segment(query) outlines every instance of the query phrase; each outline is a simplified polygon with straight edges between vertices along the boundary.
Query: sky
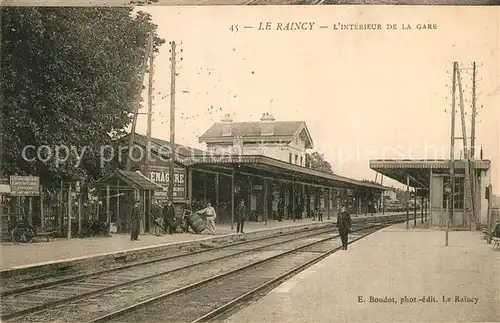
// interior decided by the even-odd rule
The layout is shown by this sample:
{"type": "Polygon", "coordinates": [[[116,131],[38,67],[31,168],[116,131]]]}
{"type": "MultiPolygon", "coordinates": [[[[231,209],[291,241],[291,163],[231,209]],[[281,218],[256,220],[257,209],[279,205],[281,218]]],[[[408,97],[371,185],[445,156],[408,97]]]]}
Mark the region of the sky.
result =
{"type": "MultiPolygon", "coordinates": [[[[151,14],[160,36],[166,40],[155,60],[152,136],[169,141],[170,95],[170,64],[169,41],[176,41],[179,60],[176,79],[176,143],[203,149],[198,139],[214,122],[218,122],[225,113],[230,113],[235,121],[258,121],[263,113],[271,112],[277,120],[304,120],[314,141],[314,150],[324,154],[335,173],[352,178],[375,180],[376,173],[369,168],[369,159],[449,159],[450,149],[452,61],[460,62],[467,136],[470,136],[471,114],[472,62],[477,61],[477,108],[476,143],[483,146],[484,158],[492,161],[491,179],[495,193],[500,192],[499,154],[500,85],[499,52],[500,8],[493,7],[327,6],[316,7],[286,6],[247,7],[215,6],[195,7],[156,6],[137,8],[151,14]],[[382,30],[333,30],[332,26],[337,23],[382,24],[382,30]],[[275,31],[278,22],[314,22],[313,30],[275,31]],[[260,22],[271,22],[273,31],[258,30],[260,22]],[[417,30],[417,24],[436,24],[437,29],[417,30]],[[397,24],[398,30],[386,30],[386,24],[397,24]],[[411,25],[411,30],[402,30],[402,25],[411,25]],[[318,25],[329,25],[328,29],[320,29],[318,25]]],[[[136,131],[146,134],[146,115],[140,114],[136,131]]],[[[456,113],[456,137],[462,137],[461,114],[456,113]]],[[[463,141],[457,138],[455,151],[458,158],[463,141]]],[[[384,184],[402,187],[400,183],[384,178],[384,184]]]]}

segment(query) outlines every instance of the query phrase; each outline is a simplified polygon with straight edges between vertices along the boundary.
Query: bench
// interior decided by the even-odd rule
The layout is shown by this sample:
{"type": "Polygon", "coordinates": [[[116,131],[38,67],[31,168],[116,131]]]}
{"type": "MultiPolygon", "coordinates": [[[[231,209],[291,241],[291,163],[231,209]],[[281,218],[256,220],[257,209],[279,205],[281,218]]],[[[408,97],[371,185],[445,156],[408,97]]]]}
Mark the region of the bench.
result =
{"type": "Polygon", "coordinates": [[[47,242],[49,242],[50,237],[52,237],[58,232],[56,231],[40,231],[42,232],[37,232],[37,237],[46,237],[47,242]]]}

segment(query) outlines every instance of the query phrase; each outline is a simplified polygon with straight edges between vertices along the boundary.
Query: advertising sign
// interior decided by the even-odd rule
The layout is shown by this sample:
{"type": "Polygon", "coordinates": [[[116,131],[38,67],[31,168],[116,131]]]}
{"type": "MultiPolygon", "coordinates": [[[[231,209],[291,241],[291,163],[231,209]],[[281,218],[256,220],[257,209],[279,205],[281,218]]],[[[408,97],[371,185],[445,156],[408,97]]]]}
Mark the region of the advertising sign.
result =
{"type": "MultiPolygon", "coordinates": [[[[151,166],[148,176],[150,180],[163,187],[163,191],[159,191],[155,192],[155,196],[158,201],[164,201],[168,199],[169,175],[169,168],[165,167],[151,166]]],[[[174,174],[173,197],[174,201],[180,201],[185,200],[187,195],[187,190],[186,171],[184,168],[176,167],[174,169],[174,174]]]]}
{"type": "Polygon", "coordinates": [[[33,176],[10,176],[10,185],[11,195],[16,196],[40,196],[39,187],[39,177],[33,176]]]}

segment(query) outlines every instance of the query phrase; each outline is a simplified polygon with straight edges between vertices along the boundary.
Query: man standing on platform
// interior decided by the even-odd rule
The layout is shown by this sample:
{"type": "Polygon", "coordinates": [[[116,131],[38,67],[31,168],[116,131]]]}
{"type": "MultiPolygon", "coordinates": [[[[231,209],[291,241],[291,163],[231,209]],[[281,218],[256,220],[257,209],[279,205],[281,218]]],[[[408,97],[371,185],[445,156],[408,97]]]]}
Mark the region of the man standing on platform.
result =
{"type": "Polygon", "coordinates": [[[210,202],[208,202],[206,208],[202,210],[196,212],[196,213],[201,214],[206,214],[207,228],[213,236],[214,234],[215,236],[215,220],[217,216],[214,208],[212,207],[210,202]]]}
{"type": "Polygon", "coordinates": [[[167,233],[167,228],[168,226],[168,231],[169,235],[174,233],[176,228],[175,221],[175,209],[171,201],[169,200],[168,200],[163,209],[163,214],[165,227],[164,228],[164,233],[167,233]]]}
{"type": "Polygon", "coordinates": [[[281,222],[282,222],[284,213],[284,203],[282,198],[280,198],[278,202],[277,208],[278,210],[278,221],[281,222]]]}
{"type": "Polygon", "coordinates": [[[135,201],[134,199],[134,204],[131,215],[131,239],[132,241],[136,241],[140,240],[138,238],[140,230],[141,211],[140,208],[140,200],[136,199],[135,201]]]}
{"type": "Polygon", "coordinates": [[[151,213],[153,217],[154,221],[155,233],[156,236],[160,236],[162,232],[164,229],[164,221],[162,215],[162,208],[160,203],[159,203],[156,199],[152,205],[152,209],[151,213]]]}
{"type": "Polygon", "coordinates": [[[324,207],[320,204],[319,205],[317,209],[318,218],[318,222],[319,221],[323,222],[323,215],[325,211],[324,207]]]}
{"type": "Polygon", "coordinates": [[[345,205],[340,206],[340,212],[337,218],[337,224],[336,224],[340,234],[342,243],[342,249],[345,250],[347,249],[348,241],[348,234],[351,229],[351,225],[352,223],[350,215],[346,209],[345,205]]]}
{"type": "Polygon", "coordinates": [[[243,232],[244,222],[245,221],[247,214],[247,212],[244,200],[242,199],[241,198],[240,204],[237,206],[236,211],[237,229],[237,233],[245,233],[243,232]]]}
{"type": "Polygon", "coordinates": [[[188,219],[187,219],[192,213],[192,205],[190,200],[187,200],[184,207],[182,223],[182,228],[184,233],[188,233],[189,231],[189,226],[188,219]]]}

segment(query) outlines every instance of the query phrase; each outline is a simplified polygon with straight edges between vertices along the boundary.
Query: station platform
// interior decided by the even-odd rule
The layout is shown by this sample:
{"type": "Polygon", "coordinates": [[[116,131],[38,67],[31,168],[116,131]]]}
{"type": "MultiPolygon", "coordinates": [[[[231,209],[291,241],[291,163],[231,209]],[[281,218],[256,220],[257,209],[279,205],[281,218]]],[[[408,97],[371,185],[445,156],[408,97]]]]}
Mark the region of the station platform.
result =
{"type": "Polygon", "coordinates": [[[449,237],[449,246],[445,247],[445,232],[419,228],[413,229],[410,221],[410,230],[406,231],[404,223],[388,227],[354,243],[345,251],[341,250],[293,277],[256,302],[229,317],[225,322],[439,322],[497,322],[500,318],[500,251],[494,249],[483,240],[480,232],[451,231],[449,237]],[[379,302],[374,302],[374,296],[379,302]]]}
{"type": "MultiPolygon", "coordinates": [[[[213,239],[223,239],[227,237],[236,236],[236,223],[231,231],[230,223],[216,225],[216,236],[205,234],[178,233],[171,235],[156,236],[152,234],[141,234],[138,241],[130,241],[130,234],[114,234],[110,237],[98,237],[81,239],[77,238],[69,240],[63,238],[53,239],[48,242],[42,240],[29,244],[23,244],[3,243],[0,247],[1,256],[0,273],[38,266],[45,266],[86,260],[92,258],[109,258],[116,255],[132,254],[136,255],[153,249],[164,254],[166,248],[173,249],[174,246],[186,246],[190,243],[198,243],[204,241],[216,241],[213,239]]],[[[246,235],[250,237],[258,233],[272,234],[282,230],[299,230],[308,226],[311,227],[321,224],[309,218],[301,220],[284,220],[280,222],[273,220],[268,220],[267,225],[263,222],[245,222],[244,230],[246,235]]],[[[384,215],[380,214],[366,214],[352,217],[362,219],[377,216],[392,216],[401,213],[388,213],[384,215]]],[[[335,222],[336,218],[328,219],[324,217],[324,224],[335,222]]],[[[153,253],[145,256],[154,256],[153,253]]]]}

